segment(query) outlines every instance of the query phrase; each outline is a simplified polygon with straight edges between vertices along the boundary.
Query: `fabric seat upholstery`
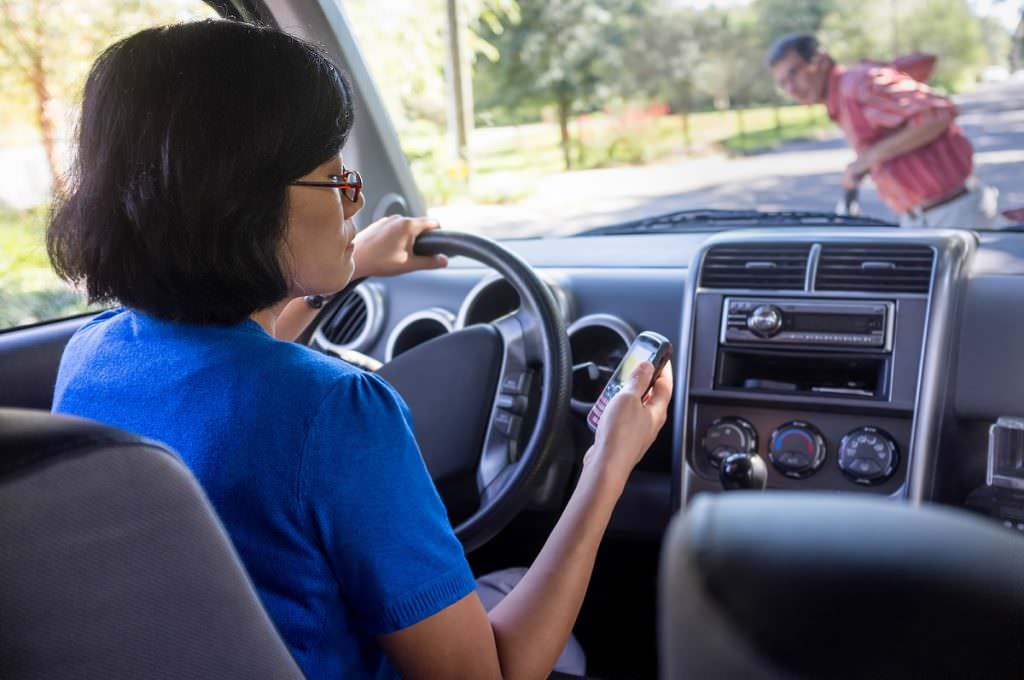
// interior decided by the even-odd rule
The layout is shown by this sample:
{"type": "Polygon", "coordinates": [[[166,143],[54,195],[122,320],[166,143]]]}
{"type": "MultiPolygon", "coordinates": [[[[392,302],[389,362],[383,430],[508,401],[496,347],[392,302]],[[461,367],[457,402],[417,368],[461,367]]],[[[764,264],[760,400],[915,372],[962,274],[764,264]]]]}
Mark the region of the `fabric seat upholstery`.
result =
{"type": "Polygon", "coordinates": [[[861,678],[1018,677],[1022,671],[1020,652],[1024,638],[1024,538],[990,520],[948,507],[912,507],[899,501],[836,494],[736,492],[701,496],[672,521],[663,546],[659,591],[659,654],[662,678],[861,678]]]}
{"type": "Polygon", "coordinates": [[[303,677],[266,614],[226,534],[192,475],[175,455],[155,443],[90,421],[25,410],[0,408],[0,676],[20,679],[163,678],[299,678],[303,677]]]}

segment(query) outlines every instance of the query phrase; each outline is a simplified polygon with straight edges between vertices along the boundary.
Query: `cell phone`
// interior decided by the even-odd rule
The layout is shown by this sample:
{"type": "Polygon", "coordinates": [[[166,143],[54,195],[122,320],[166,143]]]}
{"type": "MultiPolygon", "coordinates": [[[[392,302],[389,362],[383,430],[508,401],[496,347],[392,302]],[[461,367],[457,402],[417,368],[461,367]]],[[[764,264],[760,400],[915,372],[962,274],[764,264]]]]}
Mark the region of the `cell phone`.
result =
{"type": "Polygon", "coordinates": [[[672,344],[666,337],[651,331],[645,331],[636,336],[596,402],[588,413],[587,423],[592,432],[596,430],[605,409],[611,400],[625,385],[638,365],[645,361],[650,362],[655,368],[645,394],[650,391],[670,357],[672,352],[672,344]]]}

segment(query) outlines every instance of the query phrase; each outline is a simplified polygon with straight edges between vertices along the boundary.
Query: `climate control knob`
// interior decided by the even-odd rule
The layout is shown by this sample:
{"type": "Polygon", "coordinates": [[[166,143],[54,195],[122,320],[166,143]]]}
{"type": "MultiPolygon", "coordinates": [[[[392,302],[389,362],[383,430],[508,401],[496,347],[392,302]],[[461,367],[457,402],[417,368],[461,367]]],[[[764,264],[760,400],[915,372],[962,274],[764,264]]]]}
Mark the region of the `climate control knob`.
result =
{"type": "Polygon", "coordinates": [[[794,478],[805,478],[815,473],[824,463],[827,453],[827,442],[818,429],[811,424],[801,421],[791,421],[782,425],[772,433],[768,456],[771,463],[783,475],[794,478]]]}
{"type": "Polygon", "coordinates": [[[736,417],[723,417],[715,420],[705,433],[702,444],[705,456],[714,467],[719,468],[726,457],[733,453],[756,453],[758,444],[757,433],[753,426],[746,420],[736,417]]]}
{"type": "Polygon", "coordinates": [[[838,463],[841,470],[855,483],[869,485],[881,483],[893,474],[898,464],[898,448],[892,436],[877,427],[861,427],[846,434],[841,441],[838,453],[838,463]]]}

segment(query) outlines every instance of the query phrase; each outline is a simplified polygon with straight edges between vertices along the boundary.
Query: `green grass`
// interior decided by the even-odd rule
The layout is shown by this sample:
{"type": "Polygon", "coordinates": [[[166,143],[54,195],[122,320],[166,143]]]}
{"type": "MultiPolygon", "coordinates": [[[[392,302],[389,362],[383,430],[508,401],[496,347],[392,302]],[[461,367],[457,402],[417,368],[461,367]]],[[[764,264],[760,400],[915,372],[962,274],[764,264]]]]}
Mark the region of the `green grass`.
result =
{"type": "Polygon", "coordinates": [[[22,211],[0,210],[0,330],[73,315],[90,310],[82,296],[71,289],[52,272],[45,250],[44,236],[46,217],[46,209],[41,207],[22,211]]]}
{"type": "Polygon", "coordinates": [[[743,133],[738,132],[722,140],[721,145],[730,152],[739,153],[751,153],[772,148],[789,141],[813,138],[834,125],[821,108],[803,112],[803,117],[796,117],[794,111],[787,111],[785,115],[780,115],[781,127],[777,127],[773,118],[769,126],[765,126],[761,116],[755,118],[757,125],[752,128],[749,119],[745,117],[745,128],[743,133]]]}
{"type": "MultiPolygon", "coordinates": [[[[747,153],[776,146],[785,141],[812,137],[831,125],[822,107],[787,106],[748,109],[742,112],[742,135],[737,111],[700,112],[689,115],[690,139],[686,139],[682,115],[651,115],[638,111],[576,117],[570,123],[572,170],[579,170],[628,165],[640,165],[675,156],[721,150],[731,153],[747,153]]],[[[565,170],[558,126],[552,122],[526,125],[475,129],[471,138],[468,182],[464,166],[448,160],[441,129],[420,125],[403,132],[402,140],[418,183],[430,206],[466,199],[478,203],[512,203],[528,198],[545,177],[565,170]]]]}

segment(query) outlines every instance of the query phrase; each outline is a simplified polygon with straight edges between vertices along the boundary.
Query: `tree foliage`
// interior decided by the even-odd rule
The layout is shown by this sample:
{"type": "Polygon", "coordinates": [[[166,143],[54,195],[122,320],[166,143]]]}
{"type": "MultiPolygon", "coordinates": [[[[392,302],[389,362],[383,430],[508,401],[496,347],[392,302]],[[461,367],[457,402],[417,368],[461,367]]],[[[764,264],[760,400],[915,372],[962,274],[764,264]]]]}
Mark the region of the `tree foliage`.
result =
{"type": "Polygon", "coordinates": [[[57,147],[67,128],[80,96],[85,77],[92,62],[103,48],[120,38],[146,27],[216,14],[200,0],[37,0],[0,0],[0,83],[3,87],[4,103],[0,112],[5,124],[32,124],[38,129],[56,187],[62,170],[57,147]]]}
{"type": "Polygon", "coordinates": [[[519,20],[507,23],[496,33],[491,26],[482,26],[483,37],[499,52],[497,60],[478,61],[474,77],[474,88],[477,93],[479,107],[511,108],[523,105],[554,105],[558,112],[565,165],[570,166],[568,119],[571,114],[584,109],[610,94],[622,69],[621,60],[625,41],[619,24],[638,9],[628,0],[519,0],[519,20]]]}

